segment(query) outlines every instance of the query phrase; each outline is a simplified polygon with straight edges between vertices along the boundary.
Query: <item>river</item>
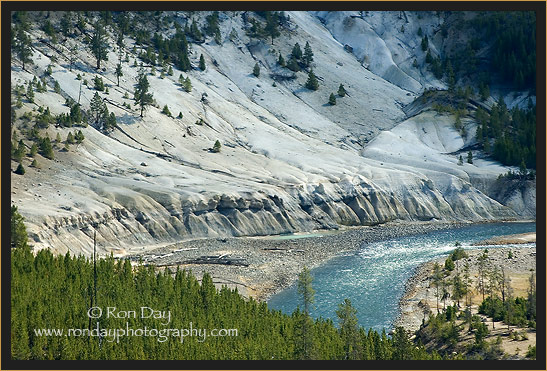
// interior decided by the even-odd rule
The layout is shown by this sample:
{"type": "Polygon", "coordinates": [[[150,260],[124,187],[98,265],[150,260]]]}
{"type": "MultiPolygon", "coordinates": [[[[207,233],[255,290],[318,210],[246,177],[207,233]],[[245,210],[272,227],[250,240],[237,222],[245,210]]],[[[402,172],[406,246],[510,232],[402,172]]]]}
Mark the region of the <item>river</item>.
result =
{"type": "MultiPolygon", "coordinates": [[[[366,329],[371,328],[380,331],[384,328],[389,331],[398,313],[398,302],[404,292],[405,281],[412,275],[415,268],[422,263],[446,255],[452,251],[456,242],[460,242],[464,249],[480,248],[480,246],[471,246],[472,243],[496,236],[536,231],[536,223],[498,223],[476,224],[460,228],[432,232],[422,235],[396,238],[380,242],[361,245],[359,249],[336,257],[311,271],[315,293],[315,304],[310,314],[315,318],[331,318],[337,324],[336,308],[345,298],[349,298],[356,309],[359,325],[366,329]]],[[[295,284],[270,298],[268,304],[270,308],[280,310],[286,313],[292,313],[300,303],[295,284]]],[[[506,245],[488,246],[489,249],[508,246],[506,245]]]]}

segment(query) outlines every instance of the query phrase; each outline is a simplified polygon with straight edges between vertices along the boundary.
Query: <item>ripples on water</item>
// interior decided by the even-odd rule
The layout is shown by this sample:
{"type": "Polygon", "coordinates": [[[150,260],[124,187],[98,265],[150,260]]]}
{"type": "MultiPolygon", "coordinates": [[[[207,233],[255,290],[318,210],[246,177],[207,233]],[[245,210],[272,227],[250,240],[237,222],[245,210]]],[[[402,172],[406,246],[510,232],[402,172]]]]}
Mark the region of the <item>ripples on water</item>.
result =
{"type": "MultiPolygon", "coordinates": [[[[385,241],[362,245],[357,251],[343,254],[312,270],[313,284],[315,291],[315,306],[311,313],[313,317],[331,318],[337,323],[335,311],[344,298],[349,298],[356,309],[360,325],[367,329],[372,328],[379,331],[383,328],[390,329],[397,315],[398,302],[404,291],[404,284],[419,264],[446,255],[454,250],[455,241],[459,241],[464,249],[481,248],[470,244],[496,236],[537,231],[535,223],[497,223],[495,224],[479,224],[461,228],[433,232],[416,236],[403,237],[385,241]]],[[[300,304],[295,285],[272,297],[268,302],[270,308],[279,309],[290,314],[300,304]]],[[[508,246],[488,246],[489,249],[508,246]]],[[[528,244],[520,247],[533,246],[535,244],[528,244]]]]}

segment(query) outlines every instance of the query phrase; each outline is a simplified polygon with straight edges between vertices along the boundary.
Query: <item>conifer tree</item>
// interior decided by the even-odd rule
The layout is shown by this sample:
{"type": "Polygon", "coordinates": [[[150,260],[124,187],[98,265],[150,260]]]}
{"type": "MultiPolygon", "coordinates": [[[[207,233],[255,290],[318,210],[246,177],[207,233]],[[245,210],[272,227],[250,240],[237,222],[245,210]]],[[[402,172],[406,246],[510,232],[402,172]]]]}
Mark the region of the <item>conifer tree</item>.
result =
{"type": "Polygon", "coordinates": [[[116,67],[115,73],[117,78],[117,86],[119,86],[120,77],[123,76],[122,65],[121,63],[118,63],[116,67]]]}
{"type": "Polygon", "coordinates": [[[392,360],[411,360],[414,347],[410,340],[406,330],[400,326],[396,328],[392,338],[393,343],[393,347],[392,360]]]}
{"type": "Polygon", "coordinates": [[[279,57],[277,62],[280,66],[284,67],[286,64],[285,60],[280,52],[279,57]]]}
{"type": "Polygon", "coordinates": [[[216,140],[213,147],[213,152],[217,153],[220,152],[221,148],[221,144],[219,140],[216,140]]]}
{"type": "Polygon", "coordinates": [[[264,29],[265,33],[269,36],[271,37],[271,43],[273,46],[274,42],[274,38],[275,38],[281,35],[278,29],[278,13],[274,11],[267,11],[266,14],[266,25],[264,29]]]}
{"type": "Polygon", "coordinates": [[[25,170],[22,164],[23,163],[19,163],[17,169],[16,167],[15,173],[20,175],[24,175],[26,171],[25,170]]]}
{"type": "Polygon", "coordinates": [[[79,131],[75,134],[74,138],[76,142],[76,143],[80,144],[85,138],[84,135],[81,130],[77,130],[79,131]]]}
{"type": "Polygon", "coordinates": [[[346,91],[343,85],[344,84],[340,84],[340,85],[338,89],[338,93],[337,91],[338,96],[343,97],[346,95],[346,91]]]}
{"type": "Polygon", "coordinates": [[[428,50],[429,41],[427,35],[426,35],[422,38],[421,47],[424,52],[427,50],[428,50]]]}
{"type": "Polygon", "coordinates": [[[72,34],[73,28],[73,21],[70,10],[64,13],[62,19],[61,17],[60,25],[61,33],[66,37],[70,36],[72,34]]]}
{"type": "Polygon", "coordinates": [[[467,163],[472,164],[473,164],[473,155],[471,151],[468,151],[467,158],[467,163]]]}
{"type": "Polygon", "coordinates": [[[38,151],[38,145],[37,147],[36,143],[33,143],[32,145],[29,153],[30,157],[35,157],[38,151]]]}
{"type": "Polygon", "coordinates": [[[184,81],[183,87],[186,92],[191,92],[192,88],[191,79],[190,81],[188,75],[184,81]]]}
{"type": "Polygon", "coordinates": [[[291,55],[295,57],[296,59],[300,59],[302,56],[302,52],[299,43],[295,43],[295,44],[292,50],[291,55]]]}
{"type": "Polygon", "coordinates": [[[479,291],[482,295],[482,298],[483,302],[485,298],[486,286],[486,281],[485,283],[487,273],[486,268],[486,267],[488,260],[488,249],[485,249],[478,259],[478,276],[477,287],[479,291]]]}
{"type": "Polygon", "coordinates": [[[28,240],[26,228],[24,224],[24,218],[19,214],[17,206],[13,205],[11,207],[11,248],[22,248],[27,247],[28,240]]]}
{"type": "Polygon", "coordinates": [[[30,103],[34,103],[34,96],[35,98],[32,82],[29,81],[28,84],[26,93],[27,99],[28,99],[30,103]]]}
{"type": "Polygon", "coordinates": [[[22,160],[24,156],[26,151],[25,148],[26,148],[24,143],[22,139],[20,139],[18,143],[17,147],[14,153],[14,159],[19,162],[22,162],[22,160]]]}
{"type": "Polygon", "coordinates": [[[153,100],[153,94],[148,92],[150,85],[147,79],[146,74],[142,69],[138,76],[137,82],[134,94],[134,98],[137,104],[141,107],[141,111],[140,116],[143,117],[143,113],[145,109],[148,105],[152,104],[153,100]]]}
{"type": "Polygon", "coordinates": [[[103,100],[98,93],[99,92],[95,92],[90,104],[90,109],[93,119],[94,124],[99,124],[104,121],[107,110],[106,105],[103,101],[103,100]]]}
{"type": "Polygon", "coordinates": [[[358,322],[356,315],[357,311],[352,305],[350,299],[344,299],[344,302],[338,305],[338,309],[336,313],[339,319],[340,334],[343,342],[344,343],[345,359],[353,360],[362,359],[362,354],[363,350],[359,335],[358,322]]]}
{"type": "Polygon", "coordinates": [[[22,63],[23,70],[25,70],[25,64],[32,63],[32,58],[31,60],[32,52],[31,48],[32,46],[30,37],[26,34],[25,26],[21,25],[17,25],[15,31],[15,39],[13,45],[16,54],[22,63]]]}
{"type": "Polygon", "coordinates": [[[460,306],[460,299],[462,299],[466,294],[466,290],[464,281],[463,281],[459,272],[456,272],[456,273],[453,279],[452,286],[452,298],[457,301],[457,305],[459,309],[460,306]]]}
{"type": "Polygon", "coordinates": [[[70,144],[74,144],[74,137],[71,131],[67,134],[66,143],[70,144]]]}
{"type": "Polygon", "coordinates": [[[203,72],[206,68],[205,60],[203,54],[200,55],[199,63],[199,67],[203,72]]]}
{"type": "Polygon", "coordinates": [[[255,77],[259,77],[260,73],[260,67],[257,62],[256,64],[255,62],[255,65],[253,69],[253,74],[255,77]]]}
{"type": "Polygon", "coordinates": [[[312,357],[313,338],[312,327],[312,322],[310,316],[310,310],[314,302],[315,291],[312,286],[312,279],[311,274],[307,267],[304,267],[300,274],[298,276],[298,281],[297,292],[301,295],[303,306],[303,312],[300,321],[301,338],[299,346],[300,350],[300,359],[311,359],[312,357]]]}
{"type": "Polygon", "coordinates": [[[442,273],[440,265],[437,263],[435,263],[433,269],[433,277],[432,275],[433,280],[433,284],[435,288],[436,289],[435,294],[437,301],[437,315],[439,312],[439,300],[440,296],[439,289],[441,285],[442,277],[442,273]]]}
{"type": "Polygon", "coordinates": [[[331,93],[329,99],[329,104],[332,105],[336,105],[336,98],[334,94],[335,93],[331,93]]]}
{"type": "Polygon", "coordinates": [[[96,67],[98,71],[100,68],[101,61],[108,61],[108,39],[105,27],[104,26],[101,21],[97,21],[94,25],[94,29],[90,44],[91,52],[95,56],[96,60],[96,67]]]}
{"type": "Polygon", "coordinates": [[[301,70],[299,65],[298,62],[294,56],[294,55],[291,54],[290,58],[289,56],[289,60],[287,63],[286,67],[294,72],[297,72],[301,70]]]}
{"type": "Polygon", "coordinates": [[[54,158],[54,154],[50,139],[47,135],[46,137],[40,139],[40,151],[43,156],[51,160],[55,159],[54,158]]]}
{"type": "Polygon", "coordinates": [[[311,90],[318,90],[319,86],[317,78],[313,72],[313,70],[312,68],[308,74],[308,79],[305,85],[305,87],[311,90]]]}
{"type": "Polygon", "coordinates": [[[304,49],[304,53],[302,59],[303,62],[306,67],[310,66],[310,65],[313,60],[313,52],[310,45],[309,46],[309,42],[306,42],[304,49]]]}

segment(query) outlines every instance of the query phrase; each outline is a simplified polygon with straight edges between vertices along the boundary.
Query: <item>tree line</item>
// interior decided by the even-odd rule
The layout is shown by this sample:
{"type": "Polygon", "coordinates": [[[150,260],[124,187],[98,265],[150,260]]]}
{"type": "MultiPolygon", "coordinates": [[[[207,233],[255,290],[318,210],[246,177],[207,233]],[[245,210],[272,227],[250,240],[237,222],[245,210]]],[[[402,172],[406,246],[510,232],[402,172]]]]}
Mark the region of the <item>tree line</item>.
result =
{"type": "Polygon", "coordinates": [[[55,256],[48,250],[33,252],[28,243],[22,217],[13,205],[11,231],[11,354],[14,359],[282,359],[383,359],[441,359],[436,352],[427,352],[413,343],[404,329],[398,327],[392,336],[372,330],[367,331],[357,325],[356,312],[349,300],[344,300],[338,307],[338,326],[330,319],[312,319],[308,313],[314,296],[310,271],[305,268],[299,276],[299,291],[302,297],[302,306],[289,315],[269,308],[266,303],[243,298],[236,289],[216,288],[210,275],[205,273],[200,282],[189,270],[159,271],[154,267],[141,264],[133,267],[129,260],[109,258],[97,259],[95,269],[92,261],[82,256],[61,255],[55,256]],[[124,328],[127,320],[132,328],[161,327],[155,320],[135,318],[124,319],[106,318],[91,321],[86,314],[91,306],[113,307],[130,310],[145,306],[173,312],[168,328],[187,328],[191,321],[194,328],[238,328],[238,336],[209,338],[202,342],[188,336],[183,343],[173,338],[162,344],[152,337],[121,338],[119,343],[95,337],[45,337],[35,335],[34,328],[96,328],[97,324],[102,328],[124,328]]]}

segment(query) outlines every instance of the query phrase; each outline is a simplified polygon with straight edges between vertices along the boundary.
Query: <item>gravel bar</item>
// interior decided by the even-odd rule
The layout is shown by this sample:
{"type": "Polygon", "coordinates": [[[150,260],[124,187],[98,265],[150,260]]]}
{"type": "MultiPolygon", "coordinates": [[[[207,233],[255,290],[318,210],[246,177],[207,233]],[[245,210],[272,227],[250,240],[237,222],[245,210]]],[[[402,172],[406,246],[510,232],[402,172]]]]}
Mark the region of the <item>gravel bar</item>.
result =
{"type": "Polygon", "coordinates": [[[200,280],[204,272],[209,272],[218,288],[225,285],[231,288],[237,288],[242,295],[262,301],[266,300],[272,295],[290,286],[296,279],[298,274],[304,267],[313,268],[342,253],[358,249],[361,245],[405,236],[423,234],[438,230],[456,228],[469,225],[469,223],[447,222],[406,222],[395,221],[373,226],[354,227],[339,231],[314,232],[308,238],[304,235],[199,239],[186,241],[127,256],[132,261],[152,265],[175,272],[178,267],[189,270],[200,280]]]}

